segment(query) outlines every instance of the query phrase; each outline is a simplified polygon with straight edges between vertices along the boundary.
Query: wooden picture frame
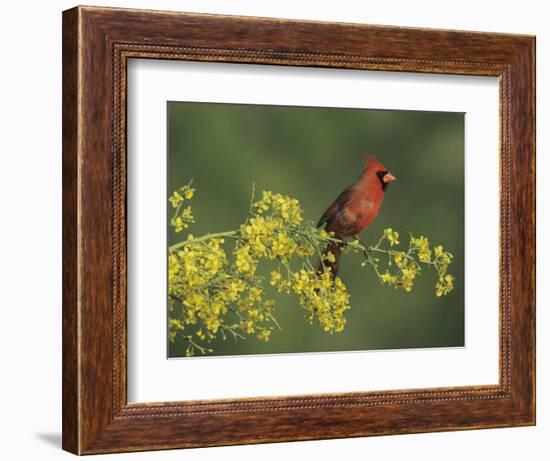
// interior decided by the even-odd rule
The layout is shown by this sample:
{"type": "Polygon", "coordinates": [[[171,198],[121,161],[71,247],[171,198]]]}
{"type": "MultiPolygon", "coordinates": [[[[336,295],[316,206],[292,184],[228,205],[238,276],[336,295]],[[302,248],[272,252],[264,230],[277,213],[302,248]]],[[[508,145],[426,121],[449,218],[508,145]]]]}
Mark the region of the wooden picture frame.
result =
{"type": "Polygon", "coordinates": [[[528,36],[346,24],[87,7],[76,7],[63,13],[63,448],[75,454],[85,454],[255,443],[531,425],[535,424],[535,37],[528,36]],[[497,76],[500,83],[500,315],[499,385],[285,397],[128,404],[126,390],[126,124],[126,63],[132,58],[225,62],[468,75],[497,76]]]}

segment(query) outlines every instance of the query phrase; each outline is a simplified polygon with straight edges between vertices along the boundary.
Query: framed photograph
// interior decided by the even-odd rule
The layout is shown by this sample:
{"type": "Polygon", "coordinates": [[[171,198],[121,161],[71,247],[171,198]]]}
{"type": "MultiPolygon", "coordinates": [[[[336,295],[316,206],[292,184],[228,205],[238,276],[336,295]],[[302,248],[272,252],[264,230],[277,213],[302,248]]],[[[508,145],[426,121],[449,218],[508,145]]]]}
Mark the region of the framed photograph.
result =
{"type": "Polygon", "coordinates": [[[63,449],[78,454],[85,454],[532,425],[535,417],[535,38],[528,36],[87,7],[77,7],[63,13],[63,449]]]}

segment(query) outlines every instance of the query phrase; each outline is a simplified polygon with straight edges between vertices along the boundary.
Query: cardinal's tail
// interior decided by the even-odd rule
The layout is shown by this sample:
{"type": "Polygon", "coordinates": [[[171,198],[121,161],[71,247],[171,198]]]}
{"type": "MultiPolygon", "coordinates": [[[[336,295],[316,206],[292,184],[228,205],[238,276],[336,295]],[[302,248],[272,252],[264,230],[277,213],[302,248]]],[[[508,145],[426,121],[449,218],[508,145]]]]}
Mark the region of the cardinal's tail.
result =
{"type": "Polygon", "coordinates": [[[329,241],[323,253],[322,257],[323,259],[318,261],[316,268],[317,273],[320,274],[324,272],[325,268],[329,268],[333,276],[336,277],[339,268],[341,251],[341,244],[337,242],[329,241]]]}

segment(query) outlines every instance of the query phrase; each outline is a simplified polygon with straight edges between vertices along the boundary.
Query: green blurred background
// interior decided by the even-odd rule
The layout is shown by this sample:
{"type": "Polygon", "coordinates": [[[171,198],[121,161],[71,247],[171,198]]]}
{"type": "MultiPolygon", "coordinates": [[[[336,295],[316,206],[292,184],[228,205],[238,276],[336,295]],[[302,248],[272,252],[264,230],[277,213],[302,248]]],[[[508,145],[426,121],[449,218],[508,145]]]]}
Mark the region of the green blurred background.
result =
{"type": "MultiPolygon", "coordinates": [[[[378,218],[361,234],[362,241],[375,243],[386,226],[398,230],[406,244],[408,232],[426,235],[432,244],[441,244],[455,256],[449,272],[456,276],[455,290],[444,298],[435,297],[435,272],[427,270],[417,278],[413,292],[407,293],[381,284],[370,268],[361,268],[359,255],[344,254],[339,274],[349,289],[352,308],[346,313],[347,323],[344,333],[330,335],[307,323],[295,297],[271,293],[276,302],[276,316],[283,330],[274,330],[268,343],[262,343],[253,336],[243,341],[221,340],[211,344],[215,355],[339,351],[464,346],[464,114],[432,112],[169,102],[168,108],[168,193],[193,179],[197,190],[192,205],[197,222],[189,231],[195,235],[237,228],[245,220],[253,182],[257,191],[270,190],[298,198],[303,206],[305,219],[315,222],[343,189],[354,182],[361,172],[365,153],[374,154],[399,180],[388,188],[378,218]]],[[[169,357],[184,356],[187,343],[179,339],[169,345],[169,357]]],[[[182,238],[169,230],[169,245],[182,238]]]]}

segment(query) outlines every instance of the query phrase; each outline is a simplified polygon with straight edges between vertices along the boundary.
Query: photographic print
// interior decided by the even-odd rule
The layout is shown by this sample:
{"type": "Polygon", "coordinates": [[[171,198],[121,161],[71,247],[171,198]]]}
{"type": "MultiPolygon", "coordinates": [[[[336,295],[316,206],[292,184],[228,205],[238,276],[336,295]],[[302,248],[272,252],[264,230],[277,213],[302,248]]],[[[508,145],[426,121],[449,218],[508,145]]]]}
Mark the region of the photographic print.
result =
{"type": "Polygon", "coordinates": [[[464,114],[458,113],[184,102],[168,102],[168,250],[168,357],[177,357],[353,351],[464,346],[464,114]]]}
{"type": "Polygon", "coordinates": [[[526,35],[135,10],[79,6],[63,14],[63,448],[77,455],[535,425],[536,420],[535,263],[535,37],[526,35]]]}

